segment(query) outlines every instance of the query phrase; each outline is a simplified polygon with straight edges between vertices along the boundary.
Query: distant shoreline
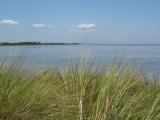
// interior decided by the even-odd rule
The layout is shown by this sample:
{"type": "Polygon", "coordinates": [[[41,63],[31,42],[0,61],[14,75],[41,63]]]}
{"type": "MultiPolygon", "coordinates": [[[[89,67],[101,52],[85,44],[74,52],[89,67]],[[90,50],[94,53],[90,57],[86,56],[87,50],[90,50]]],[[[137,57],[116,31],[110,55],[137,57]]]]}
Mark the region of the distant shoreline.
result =
{"type": "Polygon", "coordinates": [[[34,42],[0,42],[0,46],[25,46],[38,45],[78,45],[81,43],[48,43],[34,42]]]}
{"type": "Polygon", "coordinates": [[[0,42],[0,46],[30,46],[35,45],[33,46],[38,45],[90,45],[95,46],[93,45],[98,46],[96,45],[101,46],[160,46],[160,43],[155,44],[157,43],[145,43],[147,44],[143,43],[107,43],[109,44],[103,43],[49,43],[35,42],[0,42]]]}

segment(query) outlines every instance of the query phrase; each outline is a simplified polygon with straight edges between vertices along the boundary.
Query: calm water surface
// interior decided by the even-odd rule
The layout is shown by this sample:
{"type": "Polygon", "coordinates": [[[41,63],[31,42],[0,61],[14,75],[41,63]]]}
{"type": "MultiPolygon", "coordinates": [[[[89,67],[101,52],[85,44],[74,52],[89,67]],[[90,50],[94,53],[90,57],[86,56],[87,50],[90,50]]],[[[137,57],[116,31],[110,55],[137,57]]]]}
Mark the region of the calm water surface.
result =
{"type": "Polygon", "coordinates": [[[31,63],[35,63],[38,65],[42,65],[55,66],[59,64],[64,63],[67,59],[77,60],[83,56],[85,56],[92,59],[96,57],[96,60],[97,64],[106,65],[106,66],[112,62],[116,57],[123,58],[125,58],[129,63],[133,65],[136,64],[141,64],[143,70],[144,70],[149,73],[160,73],[160,46],[115,46],[89,45],[61,45],[55,46],[57,45],[53,45],[47,46],[44,45],[40,46],[1,46],[0,49],[0,59],[2,59],[6,57],[12,58],[17,56],[18,55],[22,54],[25,59],[26,65],[30,65],[31,63]]]}

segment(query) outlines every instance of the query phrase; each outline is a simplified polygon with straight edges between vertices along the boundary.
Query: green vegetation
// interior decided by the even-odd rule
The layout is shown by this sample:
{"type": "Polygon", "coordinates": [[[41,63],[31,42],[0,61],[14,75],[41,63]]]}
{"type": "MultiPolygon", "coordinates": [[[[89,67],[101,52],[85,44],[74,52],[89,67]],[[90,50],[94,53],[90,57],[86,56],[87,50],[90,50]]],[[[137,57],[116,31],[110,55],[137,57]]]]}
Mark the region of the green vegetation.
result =
{"type": "Polygon", "coordinates": [[[152,44],[154,43],[147,44],[143,43],[141,44],[135,43],[131,44],[125,43],[106,43],[108,44],[104,43],[55,43],[57,42],[53,43],[49,43],[35,42],[0,42],[0,46],[21,46],[36,45],[90,45],[95,46],[93,45],[104,46],[160,46],[160,44],[152,44]]]}
{"type": "Polygon", "coordinates": [[[18,60],[13,60],[9,62],[2,62],[0,65],[0,119],[3,120],[160,120],[160,87],[158,79],[153,81],[152,79],[146,76],[134,71],[128,67],[116,65],[111,66],[108,70],[103,71],[94,68],[84,60],[78,64],[74,65],[66,64],[54,70],[44,69],[40,71],[27,70],[27,72],[21,68],[21,62],[18,60]]]}
{"type": "Polygon", "coordinates": [[[0,46],[19,46],[32,45],[77,45],[81,43],[48,43],[34,42],[2,42],[1,41],[0,46]]]}
{"type": "Polygon", "coordinates": [[[11,46],[24,45],[41,45],[41,43],[39,42],[12,42],[14,43],[8,42],[1,42],[0,45],[3,46],[11,46]]]}

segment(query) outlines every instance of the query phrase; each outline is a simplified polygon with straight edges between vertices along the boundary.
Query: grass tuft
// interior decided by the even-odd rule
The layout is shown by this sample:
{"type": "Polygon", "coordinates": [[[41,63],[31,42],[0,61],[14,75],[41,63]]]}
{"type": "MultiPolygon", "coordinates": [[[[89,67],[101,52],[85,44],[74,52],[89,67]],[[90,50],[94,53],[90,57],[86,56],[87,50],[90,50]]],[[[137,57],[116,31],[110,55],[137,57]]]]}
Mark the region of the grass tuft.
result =
{"type": "Polygon", "coordinates": [[[95,69],[95,65],[94,67],[85,60],[75,65],[65,64],[65,65],[53,70],[46,70],[46,69],[32,73],[24,71],[21,66],[22,66],[21,62],[15,60],[8,62],[2,62],[0,65],[0,119],[5,120],[38,120],[42,119],[47,120],[160,120],[160,89],[159,80],[154,80],[158,82],[151,82],[149,78],[144,75],[139,73],[128,67],[122,67],[118,65],[114,65],[106,70],[95,69]]]}

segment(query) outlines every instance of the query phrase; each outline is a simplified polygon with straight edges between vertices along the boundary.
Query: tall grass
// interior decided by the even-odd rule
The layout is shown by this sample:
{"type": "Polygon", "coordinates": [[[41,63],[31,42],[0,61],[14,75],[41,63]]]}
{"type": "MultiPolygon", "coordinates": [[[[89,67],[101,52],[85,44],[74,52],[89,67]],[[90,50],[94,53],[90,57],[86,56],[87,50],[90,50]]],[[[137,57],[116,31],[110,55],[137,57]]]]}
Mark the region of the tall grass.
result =
{"type": "Polygon", "coordinates": [[[27,72],[21,68],[21,62],[14,60],[7,62],[2,62],[0,65],[0,119],[5,120],[73,120],[160,120],[160,87],[159,83],[152,82],[149,78],[133,70],[128,67],[122,67],[118,65],[113,65],[106,70],[101,71],[101,70],[93,68],[91,64],[87,63],[85,60],[75,65],[66,64],[54,70],[49,70],[45,69],[31,73],[30,71],[27,72]]]}

